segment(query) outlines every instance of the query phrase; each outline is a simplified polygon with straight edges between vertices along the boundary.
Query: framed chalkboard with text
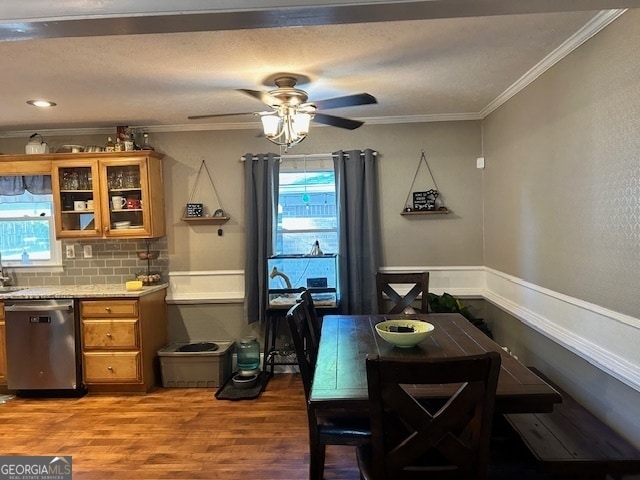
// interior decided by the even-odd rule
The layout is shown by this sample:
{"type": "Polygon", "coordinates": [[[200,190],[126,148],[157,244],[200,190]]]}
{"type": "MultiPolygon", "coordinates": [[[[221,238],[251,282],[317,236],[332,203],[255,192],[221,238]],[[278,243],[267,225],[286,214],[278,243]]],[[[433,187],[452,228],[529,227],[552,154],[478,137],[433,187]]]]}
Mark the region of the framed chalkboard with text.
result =
{"type": "Polygon", "coordinates": [[[201,203],[187,203],[186,210],[186,217],[202,217],[203,215],[203,204],[201,203]]]}

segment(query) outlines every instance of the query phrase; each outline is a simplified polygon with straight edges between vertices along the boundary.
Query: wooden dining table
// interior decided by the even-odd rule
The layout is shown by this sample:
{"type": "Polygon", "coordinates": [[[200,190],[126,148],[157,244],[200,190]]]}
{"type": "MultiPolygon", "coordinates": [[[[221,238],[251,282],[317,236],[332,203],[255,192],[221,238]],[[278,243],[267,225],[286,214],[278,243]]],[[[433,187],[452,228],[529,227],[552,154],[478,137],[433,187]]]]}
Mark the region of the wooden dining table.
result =
{"type": "MultiPolygon", "coordinates": [[[[551,386],[503,349],[460,314],[433,314],[412,315],[411,318],[423,320],[433,324],[435,328],[431,335],[414,347],[408,348],[395,347],[380,337],[375,330],[376,324],[387,319],[406,318],[401,315],[330,315],[324,316],[318,355],[309,402],[311,409],[346,409],[350,411],[366,411],[368,407],[368,397],[365,360],[367,354],[375,354],[386,358],[421,359],[470,355],[493,351],[499,352],[502,360],[496,395],[496,413],[531,413],[552,411],[554,404],[562,401],[561,395],[551,386]]],[[[458,386],[452,385],[420,386],[411,385],[406,387],[417,397],[428,399],[447,398],[458,386]]]]}

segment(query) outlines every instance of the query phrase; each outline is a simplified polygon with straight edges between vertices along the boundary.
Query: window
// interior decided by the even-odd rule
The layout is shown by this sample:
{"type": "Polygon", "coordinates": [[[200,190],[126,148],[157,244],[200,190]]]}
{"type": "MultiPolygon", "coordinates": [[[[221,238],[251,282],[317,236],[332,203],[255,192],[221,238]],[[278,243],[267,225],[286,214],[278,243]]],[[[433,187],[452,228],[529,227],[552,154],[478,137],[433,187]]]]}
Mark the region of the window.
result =
{"type": "Polygon", "coordinates": [[[335,186],[335,176],[331,156],[324,158],[302,159],[283,159],[280,169],[279,180],[279,194],[275,253],[280,254],[310,254],[317,239],[323,253],[338,253],[338,229],[335,186]]]}
{"type": "Polygon", "coordinates": [[[53,200],[51,194],[33,194],[26,190],[21,195],[0,195],[0,252],[3,266],[53,266],[61,264],[61,243],[55,240],[55,229],[53,215],[53,200]]]}

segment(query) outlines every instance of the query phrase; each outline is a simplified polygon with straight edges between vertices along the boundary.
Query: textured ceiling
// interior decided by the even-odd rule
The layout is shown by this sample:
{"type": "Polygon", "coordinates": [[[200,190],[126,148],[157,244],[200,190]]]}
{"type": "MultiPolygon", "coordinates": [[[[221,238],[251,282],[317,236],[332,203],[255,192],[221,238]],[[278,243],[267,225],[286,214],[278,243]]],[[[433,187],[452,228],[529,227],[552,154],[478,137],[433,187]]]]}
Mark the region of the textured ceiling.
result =
{"type": "Polygon", "coordinates": [[[309,82],[297,86],[307,91],[312,101],[366,91],[376,97],[379,104],[332,110],[328,113],[374,122],[407,121],[442,117],[479,118],[492,102],[597,15],[598,11],[582,11],[358,23],[231,29],[90,36],[90,24],[75,19],[75,26],[89,26],[84,36],[64,37],[64,28],[52,38],[38,38],[0,41],[0,57],[2,61],[2,88],[0,92],[0,135],[27,131],[110,127],[117,125],[182,128],[240,128],[245,121],[255,125],[256,119],[250,115],[193,121],[186,120],[188,115],[252,112],[265,109],[258,100],[237,92],[235,88],[264,89],[274,86],[264,81],[278,72],[289,72],[307,77],[309,82]],[[57,102],[58,107],[42,110],[26,105],[26,99],[44,98],[57,102]]]}

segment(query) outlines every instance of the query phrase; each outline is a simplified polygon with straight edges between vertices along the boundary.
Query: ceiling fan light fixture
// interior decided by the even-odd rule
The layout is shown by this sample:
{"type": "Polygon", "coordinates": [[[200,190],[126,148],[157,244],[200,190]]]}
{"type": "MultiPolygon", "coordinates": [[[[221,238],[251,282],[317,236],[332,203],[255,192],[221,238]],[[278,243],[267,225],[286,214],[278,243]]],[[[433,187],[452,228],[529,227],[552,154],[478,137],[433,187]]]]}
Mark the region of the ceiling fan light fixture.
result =
{"type": "Polygon", "coordinates": [[[266,115],[262,115],[261,120],[265,136],[270,139],[277,136],[280,129],[281,119],[278,115],[274,114],[270,114],[266,115]]]}
{"type": "Polygon", "coordinates": [[[298,135],[307,135],[309,131],[311,119],[312,119],[312,115],[308,113],[297,113],[292,116],[293,118],[293,126],[295,130],[298,135]]]}
{"type": "Polygon", "coordinates": [[[310,125],[313,115],[306,110],[302,111],[295,107],[287,107],[280,107],[278,110],[271,113],[266,113],[261,115],[261,120],[264,134],[268,140],[280,146],[284,146],[286,149],[299,143],[306,138],[309,131],[310,125]]]}
{"type": "Polygon", "coordinates": [[[285,150],[303,141],[309,133],[311,121],[322,124],[350,130],[358,129],[364,122],[327,114],[319,111],[323,109],[340,108],[378,103],[375,97],[367,93],[349,95],[328,99],[309,102],[308,94],[303,90],[295,88],[298,79],[295,75],[280,74],[273,80],[278,88],[267,91],[244,89],[237,90],[271,107],[269,111],[228,114],[217,114],[189,116],[188,119],[198,119],[236,115],[244,115],[251,114],[260,116],[263,132],[267,139],[285,150]]]}

